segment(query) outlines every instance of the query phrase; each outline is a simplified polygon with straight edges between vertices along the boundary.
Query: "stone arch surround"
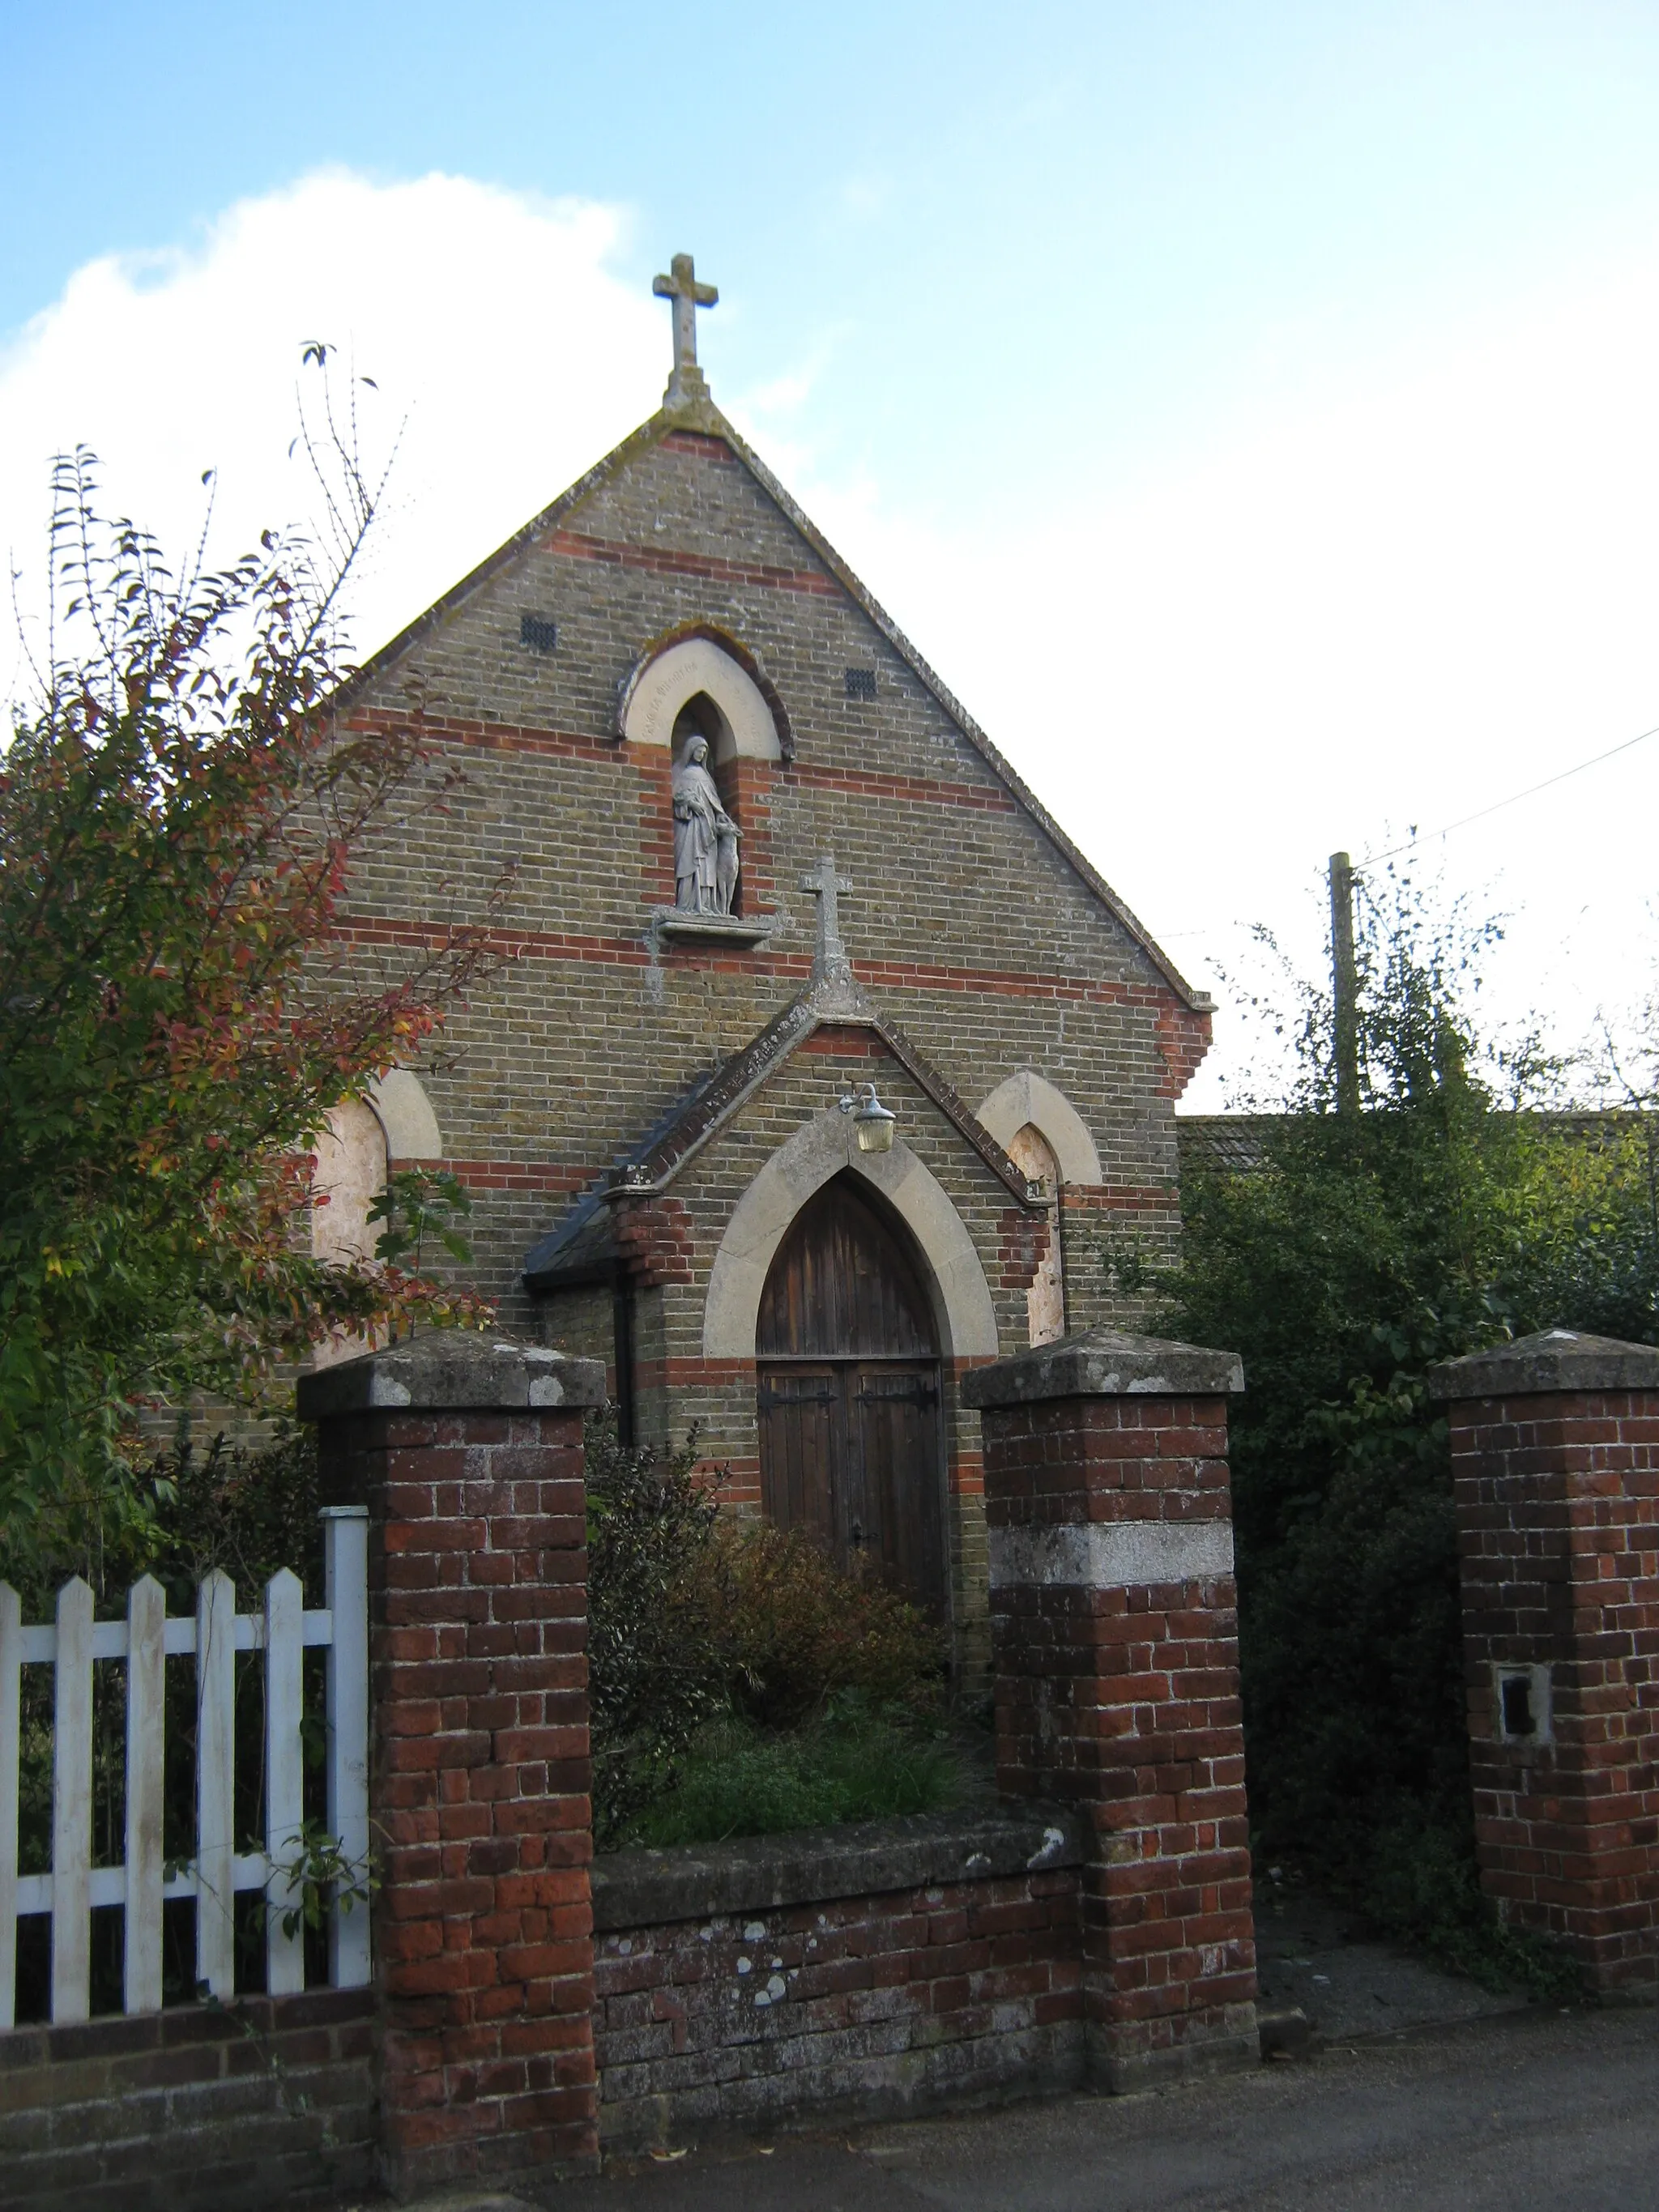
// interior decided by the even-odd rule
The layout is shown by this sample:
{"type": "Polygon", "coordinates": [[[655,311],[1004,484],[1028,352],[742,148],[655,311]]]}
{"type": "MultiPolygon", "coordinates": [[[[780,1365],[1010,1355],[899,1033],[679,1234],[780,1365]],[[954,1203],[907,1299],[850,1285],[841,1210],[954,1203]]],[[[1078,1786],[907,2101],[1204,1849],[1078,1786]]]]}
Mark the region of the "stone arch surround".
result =
{"type": "Polygon", "coordinates": [[[1065,1183],[1097,1188],[1104,1180],[1096,1143],[1080,1115],[1058,1087],[1036,1072],[1022,1068],[997,1085],[976,1109],[976,1119],[1006,1148],[1019,1129],[1028,1123],[1036,1127],[1054,1152],[1065,1183]]]}
{"type": "Polygon", "coordinates": [[[631,743],[671,746],[675,720],[681,708],[698,693],[706,694],[718,709],[721,726],[714,750],[717,766],[736,757],[778,763],[784,754],[773,708],[759,685],[740,662],[710,636],[691,635],[645,657],[631,675],[623,694],[618,719],[623,738],[631,743]]]}
{"type": "Polygon", "coordinates": [[[763,1165],[737,1204],[714,1261],[705,1304],[702,1352],[706,1359],[753,1359],[761,1297],[775,1255],[801,1206],[835,1175],[850,1168],[879,1192],[908,1229],[920,1250],[944,1357],[953,1359],[996,1358],[1000,1350],[994,1310],[980,1256],[951,1198],[920,1158],[900,1139],[884,1155],[859,1152],[850,1117],[831,1107],[802,1127],[763,1165]]]}
{"type": "Polygon", "coordinates": [[[443,1157],[442,1138],[431,1102],[419,1078],[410,1069],[395,1069],[377,1079],[369,1091],[368,1102],[384,1133],[387,1153],[392,1159],[432,1160],[443,1157]]]}

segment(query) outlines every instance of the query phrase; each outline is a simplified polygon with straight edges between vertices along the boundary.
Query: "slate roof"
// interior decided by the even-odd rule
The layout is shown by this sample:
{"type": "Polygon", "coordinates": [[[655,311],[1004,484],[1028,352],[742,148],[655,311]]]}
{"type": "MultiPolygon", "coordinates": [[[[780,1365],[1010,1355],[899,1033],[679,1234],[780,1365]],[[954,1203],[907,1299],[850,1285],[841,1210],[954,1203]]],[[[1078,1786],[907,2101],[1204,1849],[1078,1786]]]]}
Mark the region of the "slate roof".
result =
{"type": "Polygon", "coordinates": [[[629,463],[675,430],[694,430],[723,440],[849,596],[927,690],[1090,891],[1136,943],[1183,1004],[1196,1013],[1213,1012],[1212,998],[1188,983],[1146,927],[1101,875],[775,477],[709,399],[659,410],[365,663],[336,696],[335,705],[344,708],[478,587],[570,517],[581,504],[629,463]]]}
{"type": "MultiPolygon", "coordinates": [[[[1200,1169],[1214,1173],[1250,1173],[1266,1166],[1267,1141],[1275,1130],[1291,1126],[1300,1117],[1291,1115],[1183,1115],[1177,1112],[1174,1118],[1181,1170],[1200,1169]]],[[[1653,1127],[1656,1117],[1637,1109],[1526,1109],[1521,1118],[1535,1128],[1598,1147],[1608,1146],[1632,1129],[1653,1127]]]]}

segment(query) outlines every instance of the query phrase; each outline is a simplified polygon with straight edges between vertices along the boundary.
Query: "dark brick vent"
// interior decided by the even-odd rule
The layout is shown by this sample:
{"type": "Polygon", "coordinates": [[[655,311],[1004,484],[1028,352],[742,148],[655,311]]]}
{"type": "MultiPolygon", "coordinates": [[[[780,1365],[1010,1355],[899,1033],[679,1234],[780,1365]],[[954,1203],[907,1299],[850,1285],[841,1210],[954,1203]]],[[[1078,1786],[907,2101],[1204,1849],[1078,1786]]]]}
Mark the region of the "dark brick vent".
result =
{"type": "Polygon", "coordinates": [[[845,670],[845,696],[851,701],[874,701],[877,696],[877,676],[873,667],[848,666],[845,670]]]}
{"type": "Polygon", "coordinates": [[[529,613],[521,615],[520,635],[520,642],[538,653],[551,653],[556,650],[557,643],[557,625],[552,618],[529,613]]]}

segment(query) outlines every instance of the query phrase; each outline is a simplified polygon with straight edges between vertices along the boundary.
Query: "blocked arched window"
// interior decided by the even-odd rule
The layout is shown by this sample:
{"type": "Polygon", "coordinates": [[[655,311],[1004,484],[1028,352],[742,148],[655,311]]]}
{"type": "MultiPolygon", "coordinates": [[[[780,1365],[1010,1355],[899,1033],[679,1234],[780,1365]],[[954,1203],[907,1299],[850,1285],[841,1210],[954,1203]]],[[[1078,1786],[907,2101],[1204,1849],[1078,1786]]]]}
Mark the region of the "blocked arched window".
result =
{"type": "Polygon", "coordinates": [[[311,1216],[313,1251],[318,1258],[345,1263],[372,1260],[379,1228],[368,1221],[370,1206],[386,1187],[387,1144],[380,1120],[368,1105],[352,1100],[333,1109],[316,1139],[313,1193],[327,1202],[314,1206],[311,1216]]]}
{"type": "Polygon", "coordinates": [[[1047,1251],[1027,1291],[1029,1343],[1034,1346],[1055,1340],[1066,1334],[1065,1286],[1060,1215],[1060,1167],[1054,1147],[1034,1124],[1027,1122],[1015,1131],[1004,1147],[1028,1180],[1041,1183],[1048,1206],[1048,1234],[1047,1251]]]}
{"type": "MultiPolygon", "coordinates": [[[[316,1258],[343,1266],[373,1261],[380,1225],[368,1222],[369,1209],[387,1184],[388,1158],[386,1134],[374,1110],[360,1102],[348,1102],[332,1109],[316,1139],[313,1194],[327,1200],[311,1213],[312,1247],[316,1258]]],[[[312,1348],[313,1365],[325,1368],[373,1348],[369,1336],[350,1334],[332,1338],[312,1348]]]]}

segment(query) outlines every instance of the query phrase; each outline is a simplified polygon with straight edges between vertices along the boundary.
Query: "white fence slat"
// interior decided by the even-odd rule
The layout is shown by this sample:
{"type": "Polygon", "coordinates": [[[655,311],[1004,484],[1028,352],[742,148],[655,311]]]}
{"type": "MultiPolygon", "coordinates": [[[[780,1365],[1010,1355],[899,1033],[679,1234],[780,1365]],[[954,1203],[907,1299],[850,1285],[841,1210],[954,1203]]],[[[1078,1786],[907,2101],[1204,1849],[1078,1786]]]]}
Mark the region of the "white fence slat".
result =
{"type": "MultiPolygon", "coordinates": [[[[333,1624],[326,1671],[326,1717],[328,1727],[327,1825],[349,1863],[366,1874],[368,1856],[368,1641],[367,1584],[368,1516],[365,1506],[323,1509],[325,1549],[325,1600],[333,1624]]],[[[330,1980],[335,1988],[367,1987],[370,1979],[369,1911],[361,1898],[349,1911],[337,1907],[330,1918],[330,1980]]]]}
{"type": "MultiPolygon", "coordinates": [[[[92,1592],[78,1577],[58,1591],[56,1623],[23,1625],[18,1594],[0,1583],[0,2030],[15,2024],[17,1920],[32,1914],[52,1919],[52,2019],[80,2021],[89,2015],[91,1911],[125,1907],[124,2005],[129,2014],[155,2012],[162,2006],[163,1901],[191,1897],[197,1905],[197,1980],[222,2002],[235,1995],[234,1894],[262,1891],[267,1905],[267,1988],[275,1996],[304,1989],[304,1932],[283,1936],[280,1918],[303,1894],[279,1869],[300,1856],[303,1828],[303,1650],[325,1648],[329,1733],[328,1825],[353,1869],[368,1869],[368,1512],[352,1506],[325,1510],[328,1606],[306,1611],[299,1578],[285,1569],[271,1578],[260,1613],[238,1617],[232,1580],[216,1570],[199,1586],[195,1617],[167,1617],[163,1587],[148,1576],[130,1589],[125,1620],[94,1621],[92,1592]],[[22,1876],[18,1870],[21,1668],[54,1668],[52,1872],[22,1876]],[[197,1677],[197,1849],[192,1863],[169,1875],[163,1866],[166,1657],[194,1655],[197,1677]],[[125,1849],[121,1866],[92,1867],[95,1664],[125,1661],[125,1849]],[[265,1654],[267,1849],[234,1851],[236,1651],[265,1654]]],[[[368,1912],[362,1905],[331,1914],[331,1981],[343,1988],[367,1984],[370,1965],[368,1912]]]]}
{"type": "Polygon", "coordinates": [[[266,1945],[268,1992],[273,1996],[295,1993],[305,1989],[303,1926],[297,1924],[292,1935],[284,1933],[283,1915],[299,1906],[302,1891],[278,1869],[295,1860],[301,1850],[303,1817],[303,1771],[301,1739],[303,1590],[298,1577],[285,1568],[271,1577],[266,1588],[264,1623],[265,1678],[267,1855],[273,1864],[267,1887],[266,1945]]]}
{"type": "Polygon", "coordinates": [[[61,1588],[58,1599],[55,1678],[52,1850],[52,2015],[54,2023],[85,2021],[89,2016],[90,1912],[93,1718],[93,1593],[86,1582],[77,1576],[61,1588]]]}
{"type": "Polygon", "coordinates": [[[234,1587],[229,1577],[215,1569],[198,1587],[197,1620],[198,1825],[197,1978],[215,1996],[228,2002],[234,1994],[234,1587]]]}
{"type": "Polygon", "coordinates": [[[128,1591],[126,1680],[124,2005],[128,2014],[159,2012],[162,2001],[163,1811],[166,1593],[158,1580],[146,1575],[128,1591]]]}
{"type": "Polygon", "coordinates": [[[11,1586],[0,1582],[0,2031],[15,2025],[16,1926],[18,1903],[19,1762],[20,1759],[21,1634],[20,1595],[11,1586]]]}

